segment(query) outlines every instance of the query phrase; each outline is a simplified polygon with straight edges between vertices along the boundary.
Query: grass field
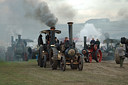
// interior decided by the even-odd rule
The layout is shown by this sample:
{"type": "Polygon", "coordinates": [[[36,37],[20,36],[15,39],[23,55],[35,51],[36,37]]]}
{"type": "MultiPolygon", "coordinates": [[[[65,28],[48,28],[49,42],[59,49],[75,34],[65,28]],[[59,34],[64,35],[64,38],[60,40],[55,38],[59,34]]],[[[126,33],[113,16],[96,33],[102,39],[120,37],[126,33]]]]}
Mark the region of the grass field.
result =
{"type": "Polygon", "coordinates": [[[84,63],[84,67],[83,71],[73,70],[72,71],[68,65],[67,68],[65,72],[61,71],[60,69],[56,70],[51,70],[51,68],[41,68],[37,66],[37,64],[36,60],[31,60],[28,62],[0,62],[0,85],[128,85],[128,62],[124,63],[124,68],[120,68],[119,65],[115,64],[115,62],[113,61],[105,61],[101,63],[96,63],[94,60],[93,63],[84,63]]]}

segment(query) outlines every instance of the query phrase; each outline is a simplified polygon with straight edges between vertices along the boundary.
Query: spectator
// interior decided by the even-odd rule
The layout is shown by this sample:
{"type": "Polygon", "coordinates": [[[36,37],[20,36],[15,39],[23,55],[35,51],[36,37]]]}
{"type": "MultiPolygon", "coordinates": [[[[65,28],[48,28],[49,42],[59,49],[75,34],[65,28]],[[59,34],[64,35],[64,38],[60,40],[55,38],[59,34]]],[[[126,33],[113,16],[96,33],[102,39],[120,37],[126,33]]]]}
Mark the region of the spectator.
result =
{"type": "Polygon", "coordinates": [[[43,45],[42,35],[40,34],[38,38],[38,43],[39,47],[41,45],[43,45]]]}
{"type": "Polygon", "coordinates": [[[95,41],[93,37],[92,40],[90,42],[91,45],[94,45],[95,43],[95,41]]]}

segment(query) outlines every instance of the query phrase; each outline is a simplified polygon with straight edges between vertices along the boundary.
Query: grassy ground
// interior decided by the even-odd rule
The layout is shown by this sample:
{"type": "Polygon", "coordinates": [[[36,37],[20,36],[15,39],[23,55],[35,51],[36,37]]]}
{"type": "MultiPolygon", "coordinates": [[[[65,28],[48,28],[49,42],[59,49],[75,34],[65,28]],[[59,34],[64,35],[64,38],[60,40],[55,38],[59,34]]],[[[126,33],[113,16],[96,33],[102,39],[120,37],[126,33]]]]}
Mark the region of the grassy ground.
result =
{"type": "Polygon", "coordinates": [[[73,70],[72,71],[68,65],[67,68],[65,72],[60,71],[59,69],[57,70],[51,70],[51,68],[41,68],[37,66],[37,64],[36,60],[31,60],[28,62],[0,62],[0,85],[128,85],[128,63],[126,63],[124,64],[124,68],[119,68],[119,65],[115,64],[115,62],[113,61],[108,61],[100,63],[95,63],[95,61],[92,62],[94,63],[84,63],[84,67],[83,71],[73,70]]]}

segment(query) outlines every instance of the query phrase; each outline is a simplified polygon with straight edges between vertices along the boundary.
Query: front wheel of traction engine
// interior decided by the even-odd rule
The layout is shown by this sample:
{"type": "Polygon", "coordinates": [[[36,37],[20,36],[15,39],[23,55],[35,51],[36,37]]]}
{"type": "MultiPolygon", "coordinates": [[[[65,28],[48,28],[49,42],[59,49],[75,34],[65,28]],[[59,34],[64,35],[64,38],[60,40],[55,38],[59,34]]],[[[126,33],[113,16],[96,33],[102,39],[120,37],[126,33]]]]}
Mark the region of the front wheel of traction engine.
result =
{"type": "Polygon", "coordinates": [[[58,53],[57,55],[58,51],[56,48],[52,48],[52,50],[53,54],[51,58],[53,59],[51,59],[52,61],[52,70],[56,70],[58,65],[58,60],[57,59],[58,53]]]}
{"type": "Polygon", "coordinates": [[[60,67],[62,71],[65,71],[66,69],[66,62],[65,57],[62,57],[60,63],[60,67]]]}
{"type": "Polygon", "coordinates": [[[81,56],[79,56],[79,59],[78,64],[79,62],[78,67],[79,71],[82,71],[83,69],[83,57],[81,56]]]}
{"type": "Polygon", "coordinates": [[[88,55],[88,62],[91,63],[92,61],[92,54],[90,52],[88,55]]]}

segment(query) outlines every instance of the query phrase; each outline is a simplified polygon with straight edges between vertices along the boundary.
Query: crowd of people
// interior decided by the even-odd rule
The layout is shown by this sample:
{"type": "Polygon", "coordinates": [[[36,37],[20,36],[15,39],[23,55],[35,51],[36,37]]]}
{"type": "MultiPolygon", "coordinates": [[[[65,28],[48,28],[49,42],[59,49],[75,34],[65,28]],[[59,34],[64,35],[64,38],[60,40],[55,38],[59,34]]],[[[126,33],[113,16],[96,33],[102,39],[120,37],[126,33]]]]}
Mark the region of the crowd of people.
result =
{"type": "MultiPolygon", "coordinates": [[[[41,45],[43,45],[43,41],[42,37],[44,37],[40,34],[38,38],[38,43],[39,47],[41,45]]],[[[46,43],[49,44],[50,42],[50,36],[48,35],[44,38],[46,39],[46,43]]],[[[65,37],[64,42],[60,42],[63,43],[69,43],[69,38],[67,37],[65,37]]],[[[58,43],[59,44],[60,43],[57,37],[55,37],[55,44],[58,43]]]]}
{"type": "MultiPolygon", "coordinates": [[[[100,43],[99,39],[96,39],[96,42],[94,38],[92,38],[91,42],[90,40],[90,45],[95,45],[96,43],[98,50],[100,47],[100,43]]],[[[38,38],[38,43],[39,47],[41,45],[43,45],[43,41],[41,33],[38,38]]],[[[48,35],[44,38],[46,39],[46,43],[49,44],[50,42],[50,36],[48,35]]],[[[63,42],[61,40],[61,43],[69,43],[69,38],[67,37],[66,36],[63,42]]],[[[55,43],[59,43],[59,39],[58,41],[57,37],[55,37],[55,43]]]]}
{"type": "MultiPolygon", "coordinates": [[[[98,38],[95,42],[94,38],[92,38],[91,42],[90,40],[90,45],[98,44],[96,45],[98,45],[98,49],[100,45],[100,42],[98,38]]],[[[39,47],[41,45],[43,45],[42,35],[40,34],[38,38],[38,43],[39,47]]],[[[46,38],[46,43],[49,43],[50,39],[49,35],[47,35],[46,38]]],[[[69,42],[69,38],[67,37],[65,37],[64,42],[64,43],[69,42]]],[[[59,39],[58,41],[57,37],[55,37],[55,43],[59,43],[59,39]]]]}

